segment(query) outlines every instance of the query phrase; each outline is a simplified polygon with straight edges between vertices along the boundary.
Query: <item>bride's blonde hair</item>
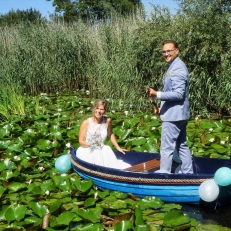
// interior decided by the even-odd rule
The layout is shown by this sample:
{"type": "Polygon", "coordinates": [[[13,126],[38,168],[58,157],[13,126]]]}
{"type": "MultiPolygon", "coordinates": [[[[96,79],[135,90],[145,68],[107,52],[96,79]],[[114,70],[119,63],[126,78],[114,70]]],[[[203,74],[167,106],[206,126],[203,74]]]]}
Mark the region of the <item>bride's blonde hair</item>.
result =
{"type": "Polygon", "coordinates": [[[95,101],[93,106],[93,110],[98,107],[100,106],[104,106],[104,110],[107,111],[107,104],[106,100],[100,99],[99,99],[95,101]]]}

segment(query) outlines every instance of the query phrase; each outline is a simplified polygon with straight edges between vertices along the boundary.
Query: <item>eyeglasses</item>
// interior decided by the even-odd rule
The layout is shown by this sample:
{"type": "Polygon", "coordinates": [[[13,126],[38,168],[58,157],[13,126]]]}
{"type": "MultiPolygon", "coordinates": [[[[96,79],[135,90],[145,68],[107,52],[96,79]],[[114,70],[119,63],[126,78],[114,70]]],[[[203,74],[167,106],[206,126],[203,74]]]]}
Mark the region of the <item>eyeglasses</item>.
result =
{"type": "Polygon", "coordinates": [[[178,48],[174,48],[176,49],[163,51],[161,52],[162,54],[162,55],[171,53],[173,51],[177,49],[178,48]]]}

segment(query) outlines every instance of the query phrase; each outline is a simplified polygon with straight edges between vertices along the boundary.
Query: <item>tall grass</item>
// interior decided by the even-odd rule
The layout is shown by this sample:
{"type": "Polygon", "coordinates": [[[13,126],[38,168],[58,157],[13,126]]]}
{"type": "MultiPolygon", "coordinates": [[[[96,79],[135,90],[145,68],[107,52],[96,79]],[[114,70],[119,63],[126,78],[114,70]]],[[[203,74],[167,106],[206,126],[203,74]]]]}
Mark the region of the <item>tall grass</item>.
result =
{"type": "Polygon", "coordinates": [[[18,84],[15,84],[11,82],[1,80],[0,85],[0,116],[1,120],[8,120],[15,115],[25,116],[25,99],[22,93],[22,89],[20,88],[18,84]]]}
{"type": "Polygon", "coordinates": [[[91,26],[80,21],[70,26],[60,22],[51,22],[39,25],[28,25],[21,24],[11,28],[0,28],[0,79],[8,78],[20,85],[25,93],[36,96],[40,93],[52,93],[82,89],[90,90],[90,98],[108,98],[112,100],[118,100],[127,106],[132,104],[134,110],[143,110],[150,100],[145,96],[145,85],[149,85],[161,90],[162,84],[162,76],[167,68],[160,54],[163,40],[168,39],[174,39],[178,41],[180,46],[180,56],[185,62],[191,74],[190,99],[192,115],[202,114],[207,115],[212,112],[221,114],[228,113],[231,107],[230,94],[231,90],[230,81],[231,70],[230,57],[230,25],[228,19],[223,15],[221,20],[208,10],[208,21],[206,18],[188,17],[183,14],[172,16],[167,8],[154,7],[151,16],[147,21],[138,13],[127,17],[119,17],[115,15],[110,22],[103,22],[91,26]]]}

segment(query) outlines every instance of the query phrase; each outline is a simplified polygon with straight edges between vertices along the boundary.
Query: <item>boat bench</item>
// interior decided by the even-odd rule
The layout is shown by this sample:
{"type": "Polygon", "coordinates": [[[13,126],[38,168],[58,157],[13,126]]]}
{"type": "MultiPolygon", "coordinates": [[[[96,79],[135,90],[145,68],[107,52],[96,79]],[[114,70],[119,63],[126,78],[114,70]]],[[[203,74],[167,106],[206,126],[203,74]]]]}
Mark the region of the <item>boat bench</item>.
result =
{"type": "Polygon", "coordinates": [[[125,170],[135,172],[146,172],[150,171],[157,170],[160,168],[160,159],[154,159],[141,163],[134,165],[123,170],[125,170]]]}

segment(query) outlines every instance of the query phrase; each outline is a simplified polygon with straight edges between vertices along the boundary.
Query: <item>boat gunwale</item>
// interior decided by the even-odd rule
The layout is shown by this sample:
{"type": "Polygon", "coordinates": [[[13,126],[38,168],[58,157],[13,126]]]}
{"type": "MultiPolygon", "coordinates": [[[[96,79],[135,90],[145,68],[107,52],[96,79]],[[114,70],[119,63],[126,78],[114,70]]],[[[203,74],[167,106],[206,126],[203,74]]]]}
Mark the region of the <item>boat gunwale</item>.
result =
{"type": "Polygon", "coordinates": [[[149,173],[137,172],[125,171],[120,169],[116,169],[93,165],[82,160],[77,157],[70,154],[71,164],[80,171],[86,174],[103,178],[118,181],[130,183],[135,183],[163,185],[199,185],[206,180],[213,179],[213,174],[169,174],[163,173],[147,172],[149,173]]]}

